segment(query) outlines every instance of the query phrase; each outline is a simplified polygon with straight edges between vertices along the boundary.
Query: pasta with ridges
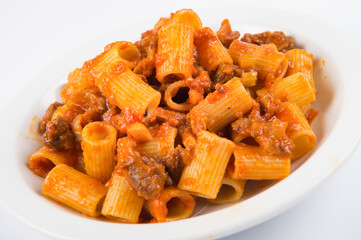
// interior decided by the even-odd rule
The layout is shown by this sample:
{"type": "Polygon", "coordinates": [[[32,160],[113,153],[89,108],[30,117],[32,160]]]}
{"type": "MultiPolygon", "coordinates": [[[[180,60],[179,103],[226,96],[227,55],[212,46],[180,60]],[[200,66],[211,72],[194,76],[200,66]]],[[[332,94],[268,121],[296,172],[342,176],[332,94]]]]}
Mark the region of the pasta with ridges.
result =
{"type": "Polygon", "coordinates": [[[42,189],[44,195],[88,216],[105,218],[109,221],[132,224],[141,223],[160,223],[180,220],[198,215],[197,204],[242,204],[242,199],[254,181],[280,181],[290,175],[293,162],[309,153],[316,144],[316,134],[310,126],[317,113],[313,108],[317,93],[317,80],[313,75],[313,55],[303,49],[294,49],[295,41],[282,32],[242,33],[232,28],[230,19],[221,20],[220,29],[212,29],[204,25],[197,13],[190,9],[182,9],[158,20],[153,28],[143,33],[137,42],[121,40],[106,45],[103,51],[68,74],[67,83],[60,93],[62,102],[53,102],[46,111],[39,126],[43,145],[28,157],[28,164],[31,171],[44,179],[42,189]]]}

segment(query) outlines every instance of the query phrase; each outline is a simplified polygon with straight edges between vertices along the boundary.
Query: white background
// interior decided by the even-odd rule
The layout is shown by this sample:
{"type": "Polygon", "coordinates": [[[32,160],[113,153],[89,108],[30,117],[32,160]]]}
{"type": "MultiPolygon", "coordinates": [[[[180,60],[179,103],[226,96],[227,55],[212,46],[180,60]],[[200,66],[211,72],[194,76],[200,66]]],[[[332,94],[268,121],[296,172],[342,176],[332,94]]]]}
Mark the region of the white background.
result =
{"type": "MultiPolygon", "coordinates": [[[[197,8],[217,6],[261,6],[280,9],[287,9],[305,13],[329,23],[341,29],[361,46],[361,0],[326,1],[306,0],[294,2],[290,1],[275,1],[259,0],[252,4],[248,1],[194,1],[188,1],[174,2],[170,0],[166,1],[101,1],[89,3],[85,1],[10,1],[0,0],[0,113],[15,95],[21,85],[31,80],[34,75],[38,73],[49,64],[90,40],[114,30],[118,25],[130,22],[134,22],[149,16],[165,16],[178,9],[185,8],[197,8]]],[[[242,239],[252,240],[261,239],[265,240],[302,239],[324,239],[333,240],[344,239],[357,240],[361,239],[361,143],[347,162],[334,174],[323,183],[304,200],[291,209],[264,223],[225,239],[229,240],[242,239]]],[[[0,207],[0,239],[35,239],[40,240],[51,238],[26,225],[14,217],[4,209],[0,207]]],[[[11,159],[1,159],[0,161],[11,161],[11,159]]],[[[20,108],[12,111],[21,111],[20,108]]]]}

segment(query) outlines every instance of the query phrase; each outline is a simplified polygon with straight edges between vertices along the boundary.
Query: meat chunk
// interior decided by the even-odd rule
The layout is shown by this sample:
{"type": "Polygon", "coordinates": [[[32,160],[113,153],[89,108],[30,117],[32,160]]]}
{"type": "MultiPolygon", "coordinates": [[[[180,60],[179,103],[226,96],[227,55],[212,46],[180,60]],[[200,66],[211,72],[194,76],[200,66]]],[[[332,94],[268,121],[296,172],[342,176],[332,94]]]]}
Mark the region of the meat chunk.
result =
{"type": "Polygon", "coordinates": [[[179,181],[182,173],[183,167],[181,155],[181,153],[183,149],[179,144],[172,152],[170,155],[165,158],[161,160],[166,170],[171,178],[173,182],[173,183],[177,184],[179,181]]]}
{"type": "Polygon", "coordinates": [[[139,41],[135,42],[135,44],[139,50],[141,54],[142,59],[135,68],[134,71],[135,73],[145,75],[143,76],[149,77],[151,76],[156,66],[155,63],[155,54],[157,49],[158,39],[158,35],[156,34],[152,31],[148,31],[142,34],[142,39],[139,41]]]}
{"type": "Polygon", "coordinates": [[[69,105],[70,104],[75,105],[83,109],[84,111],[90,108],[91,108],[95,111],[99,112],[100,114],[104,113],[107,109],[106,103],[106,99],[102,94],[99,88],[95,86],[90,86],[80,91],[73,93],[68,97],[64,103],[69,105]]]}
{"type": "Polygon", "coordinates": [[[288,122],[283,122],[276,118],[275,116],[270,119],[266,119],[264,115],[260,115],[260,111],[259,108],[254,108],[248,117],[244,117],[232,123],[232,130],[244,139],[248,137],[252,137],[260,146],[263,150],[271,154],[282,156],[286,156],[291,155],[292,151],[294,148],[294,144],[291,139],[288,138],[286,131],[288,126],[288,122]]]}
{"type": "Polygon", "coordinates": [[[125,164],[123,168],[126,172],[131,186],[137,191],[138,196],[143,197],[147,200],[152,200],[164,189],[164,185],[172,185],[172,181],[170,178],[163,165],[154,159],[146,156],[143,156],[136,152],[133,153],[132,159],[125,164]]]}
{"type": "Polygon", "coordinates": [[[43,135],[43,141],[44,145],[51,149],[56,150],[66,150],[74,148],[76,143],[76,137],[74,133],[72,132],[70,124],[61,117],[58,117],[53,120],[46,123],[46,130],[44,134],[43,135]]]}
{"type": "Polygon", "coordinates": [[[246,33],[242,38],[241,40],[244,42],[251,43],[259,45],[272,43],[276,45],[277,49],[281,52],[285,52],[294,48],[294,40],[292,39],[287,38],[285,34],[283,32],[277,31],[273,32],[266,31],[266,32],[255,34],[246,33]]]}
{"type": "Polygon", "coordinates": [[[46,130],[46,125],[51,119],[54,113],[57,109],[58,107],[63,106],[63,104],[58,102],[55,102],[51,104],[47,109],[40,124],[40,129],[42,132],[43,134],[46,130]]]}
{"type": "Polygon", "coordinates": [[[150,117],[146,117],[148,118],[144,120],[147,126],[155,124],[169,123],[169,126],[175,127],[179,127],[178,126],[186,121],[186,115],[183,113],[178,112],[170,110],[161,107],[157,107],[150,117]]]}
{"type": "Polygon", "coordinates": [[[213,78],[212,89],[214,89],[216,84],[224,84],[228,81],[234,77],[239,77],[242,75],[242,71],[240,67],[236,65],[232,65],[221,63],[218,67],[215,74],[213,78]]]}
{"type": "Polygon", "coordinates": [[[217,35],[222,44],[228,49],[233,40],[237,39],[240,37],[240,33],[237,31],[232,31],[232,29],[230,23],[228,19],[224,19],[226,20],[223,20],[220,28],[217,32],[217,35]]]}

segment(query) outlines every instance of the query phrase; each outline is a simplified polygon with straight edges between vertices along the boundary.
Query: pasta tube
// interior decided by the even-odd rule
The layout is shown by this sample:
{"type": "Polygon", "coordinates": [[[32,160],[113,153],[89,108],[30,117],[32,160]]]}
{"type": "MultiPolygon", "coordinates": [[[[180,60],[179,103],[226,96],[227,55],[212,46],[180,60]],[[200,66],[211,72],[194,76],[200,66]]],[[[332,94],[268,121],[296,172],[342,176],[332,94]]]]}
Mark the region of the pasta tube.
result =
{"type": "Polygon", "coordinates": [[[159,158],[167,156],[171,153],[174,148],[174,145],[175,139],[177,135],[177,129],[169,126],[167,125],[162,125],[158,131],[154,134],[153,135],[153,139],[147,142],[137,144],[135,148],[135,150],[136,150],[142,154],[155,158],[159,158]]]}
{"type": "Polygon", "coordinates": [[[293,140],[295,147],[292,152],[292,160],[295,160],[301,157],[311,150],[315,146],[316,142],[316,138],[315,134],[311,128],[306,118],[299,107],[295,103],[287,102],[283,102],[281,107],[283,107],[281,112],[277,114],[277,118],[278,118],[282,121],[292,123],[291,126],[293,127],[288,127],[287,134],[291,140],[293,140]]]}
{"type": "Polygon", "coordinates": [[[104,183],[109,179],[113,170],[115,166],[115,162],[114,158],[116,145],[116,129],[112,125],[102,122],[93,122],[86,125],[82,133],[83,140],[81,144],[83,151],[86,173],[91,176],[104,183]]]}
{"type": "Polygon", "coordinates": [[[97,56],[93,59],[85,62],[82,67],[74,70],[68,77],[68,83],[65,88],[61,92],[61,96],[62,100],[66,103],[68,98],[75,92],[81,91],[87,87],[95,85],[95,81],[99,76],[105,70],[115,63],[119,62],[123,62],[127,66],[133,70],[140,59],[140,53],[137,47],[133,43],[125,41],[119,41],[107,45],[104,50],[104,52],[97,56]]]}
{"type": "Polygon", "coordinates": [[[270,44],[258,46],[253,44],[242,42],[238,40],[234,40],[231,44],[228,50],[235,64],[239,64],[242,69],[248,70],[253,68],[257,70],[259,79],[264,80],[266,79],[267,74],[271,74],[276,77],[281,78],[285,75],[288,65],[288,58],[285,54],[278,52],[276,47],[274,44],[270,44]]]}
{"type": "Polygon", "coordinates": [[[149,212],[158,222],[167,222],[174,221],[187,218],[191,215],[196,204],[196,203],[192,196],[185,192],[174,187],[168,187],[163,190],[155,199],[150,201],[146,201],[144,205],[145,210],[149,212]]]}
{"type": "Polygon", "coordinates": [[[215,71],[221,63],[233,64],[232,58],[226,48],[222,44],[219,40],[216,34],[210,29],[210,28],[206,27],[199,30],[195,36],[194,43],[196,47],[198,56],[199,63],[209,72],[215,71]]]}
{"type": "Polygon", "coordinates": [[[99,216],[102,205],[102,201],[107,191],[103,184],[87,175],[77,171],[71,167],[65,164],[60,164],[53,168],[46,177],[43,184],[42,190],[45,195],[72,208],[92,217],[99,216]]]}
{"type": "Polygon", "coordinates": [[[242,74],[241,79],[242,84],[246,87],[252,87],[256,86],[257,82],[257,73],[256,71],[252,71],[250,72],[246,72],[242,74]]]}
{"type": "MultiPolygon", "coordinates": [[[[290,102],[294,102],[301,107],[307,105],[316,100],[315,94],[311,86],[308,81],[302,73],[296,73],[292,75],[282,79],[276,79],[274,82],[274,86],[273,93],[276,98],[282,99],[286,99],[290,102]]],[[[261,97],[261,98],[267,94],[268,90],[264,88],[257,91],[257,95],[261,97]]]]}
{"type": "Polygon", "coordinates": [[[227,170],[228,175],[232,178],[245,180],[249,179],[254,180],[265,180],[282,179],[288,176],[290,172],[290,157],[286,156],[279,156],[271,155],[264,151],[263,151],[261,147],[248,145],[241,143],[236,145],[234,152],[234,159],[231,160],[228,165],[227,170]]]}
{"type": "Polygon", "coordinates": [[[153,28],[153,32],[158,33],[161,28],[166,25],[173,23],[181,23],[189,25],[196,31],[197,31],[202,28],[202,22],[198,15],[191,9],[183,9],[171,14],[170,18],[160,18],[153,28]]]}
{"type": "Polygon", "coordinates": [[[300,106],[302,107],[300,108],[305,117],[307,118],[307,116],[311,109],[311,104],[307,104],[307,105],[300,106]]]}
{"type": "Polygon", "coordinates": [[[105,198],[101,214],[110,219],[127,222],[134,223],[138,223],[140,213],[144,202],[144,199],[138,196],[135,190],[130,187],[126,179],[118,172],[114,172],[111,179],[109,183],[109,188],[105,198]]]}
{"type": "Polygon", "coordinates": [[[164,99],[168,106],[170,108],[173,110],[185,112],[186,111],[188,111],[193,108],[193,104],[189,103],[188,104],[189,100],[187,99],[188,102],[181,103],[177,103],[172,100],[173,97],[176,96],[176,95],[181,88],[183,88],[187,87],[185,83],[185,81],[178,81],[169,85],[166,90],[164,94],[164,99]]]}
{"type": "Polygon", "coordinates": [[[172,18],[173,22],[180,23],[184,23],[189,25],[193,27],[196,32],[202,28],[202,22],[198,15],[191,9],[183,9],[178,11],[177,11],[172,18]]]}
{"type": "Polygon", "coordinates": [[[105,72],[97,79],[97,85],[101,90],[106,97],[110,100],[110,102],[116,105],[123,111],[127,108],[134,110],[137,114],[143,115],[147,111],[148,114],[151,114],[157,107],[160,102],[161,96],[159,92],[155,90],[143,81],[140,76],[131,71],[124,63],[121,62],[111,67],[105,72]]]}
{"type": "Polygon", "coordinates": [[[254,101],[244,88],[239,78],[234,77],[224,85],[217,89],[215,92],[208,94],[206,98],[204,99],[189,112],[192,125],[192,119],[197,117],[198,114],[203,113],[206,115],[206,121],[207,129],[212,132],[216,132],[223,128],[227,125],[236,120],[238,115],[246,113],[252,108],[254,101]]]}
{"type": "Polygon", "coordinates": [[[315,94],[317,94],[317,92],[314,81],[313,76],[313,55],[302,49],[293,49],[286,52],[286,54],[289,59],[289,65],[287,71],[286,76],[289,76],[293,74],[298,72],[303,73],[305,77],[309,82],[315,94]]]}
{"type": "Polygon", "coordinates": [[[92,73],[96,77],[102,72],[108,68],[115,63],[119,62],[123,62],[128,67],[132,70],[140,59],[140,53],[137,47],[133,43],[125,41],[119,41],[107,45],[103,53],[99,55],[95,58],[89,61],[84,64],[83,68],[88,68],[87,70],[92,73]]]}
{"type": "Polygon", "coordinates": [[[198,135],[197,142],[194,151],[194,156],[190,165],[185,167],[178,185],[178,188],[189,192],[193,195],[211,199],[215,199],[219,191],[228,161],[232,154],[234,147],[234,143],[228,139],[222,138],[212,133],[205,131],[201,131],[198,135]]]}
{"type": "Polygon", "coordinates": [[[53,167],[60,164],[66,164],[72,166],[75,164],[78,159],[78,155],[76,152],[72,151],[58,151],[50,150],[46,147],[42,147],[39,149],[29,157],[29,162],[30,168],[34,173],[35,174],[42,177],[46,177],[46,176],[53,167]]]}
{"type": "Polygon", "coordinates": [[[165,83],[172,82],[185,79],[191,77],[193,65],[193,34],[194,30],[192,26],[182,23],[174,23],[163,26],[159,32],[158,51],[156,57],[156,77],[160,83],[165,83]]]}
{"type": "Polygon", "coordinates": [[[230,178],[226,173],[222,181],[222,185],[215,199],[207,199],[210,203],[215,204],[222,204],[236,202],[240,199],[244,192],[245,184],[246,184],[246,180],[242,180],[234,179],[230,178]]]}

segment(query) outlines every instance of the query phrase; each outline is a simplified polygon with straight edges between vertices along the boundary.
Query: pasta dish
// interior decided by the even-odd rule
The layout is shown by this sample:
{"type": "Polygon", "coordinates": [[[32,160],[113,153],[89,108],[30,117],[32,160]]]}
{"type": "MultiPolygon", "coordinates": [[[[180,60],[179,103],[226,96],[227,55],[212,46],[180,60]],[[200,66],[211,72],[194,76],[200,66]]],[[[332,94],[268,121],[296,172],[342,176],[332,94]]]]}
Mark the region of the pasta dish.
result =
{"type": "Polygon", "coordinates": [[[233,31],[228,19],[223,20],[218,31],[205,27],[197,14],[190,9],[182,9],[158,21],[151,30],[142,33],[140,40],[135,42],[119,41],[108,44],[100,54],[69,74],[67,84],[60,93],[62,102],[54,102],[47,109],[40,124],[43,146],[29,157],[29,168],[37,175],[44,178],[42,189],[44,195],[84,214],[93,217],[103,216],[116,221],[131,223],[152,223],[174,221],[190,217],[196,205],[197,198],[204,198],[211,204],[225,204],[239,201],[249,180],[282,180],[290,174],[291,163],[303,156],[316,145],[316,137],[310,125],[318,113],[310,106],[316,99],[317,92],[313,78],[313,55],[303,49],[295,48],[294,40],[288,37],[282,32],[245,33],[242,37],[238,31],[233,31]]]}

